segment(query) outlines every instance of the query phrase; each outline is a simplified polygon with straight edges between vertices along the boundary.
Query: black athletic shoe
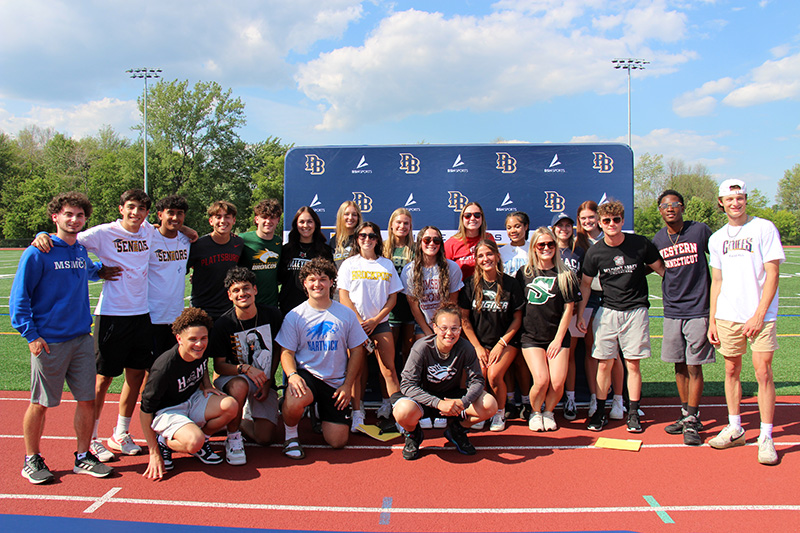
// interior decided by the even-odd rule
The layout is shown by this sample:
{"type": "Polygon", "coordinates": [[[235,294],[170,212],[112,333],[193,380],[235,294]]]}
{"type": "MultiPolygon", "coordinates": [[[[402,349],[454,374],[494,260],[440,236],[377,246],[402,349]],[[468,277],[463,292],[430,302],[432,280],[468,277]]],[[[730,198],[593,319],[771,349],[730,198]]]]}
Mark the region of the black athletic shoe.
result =
{"type": "Polygon", "coordinates": [[[533,412],[530,404],[523,403],[520,411],[520,415],[519,417],[524,420],[527,421],[529,420],[533,412]]]}
{"type": "Polygon", "coordinates": [[[683,439],[685,445],[694,446],[701,445],[703,441],[699,434],[698,426],[700,425],[695,416],[689,416],[683,419],[683,439]]]}
{"type": "Polygon", "coordinates": [[[94,455],[90,452],[86,454],[86,456],[83,460],[78,459],[78,455],[75,451],[75,463],[73,469],[74,473],[90,475],[97,478],[102,478],[110,476],[113,472],[113,468],[108,466],[103,463],[94,455]]]}
{"type": "Polygon", "coordinates": [[[644,432],[641,425],[638,412],[629,412],[627,419],[627,432],[638,433],[644,432]]]}
{"type": "Polygon", "coordinates": [[[604,412],[598,409],[593,415],[590,419],[587,429],[591,431],[601,431],[608,423],[608,419],[604,412]]]}
{"type": "Polygon", "coordinates": [[[212,465],[219,464],[223,462],[223,457],[213,451],[210,447],[208,439],[206,440],[201,449],[197,452],[192,454],[205,464],[212,465]]]}
{"type": "Polygon", "coordinates": [[[157,441],[160,454],[162,458],[164,465],[166,471],[172,470],[174,467],[172,456],[172,450],[164,443],[159,438],[157,441]]]}
{"type": "Polygon", "coordinates": [[[506,421],[520,418],[520,406],[519,406],[512,402],[507,402],[505,409],[505,419],[506,421]]]}
{"type": "Polygon", "coordinates": [[[414,460],[418,458],[420,454],[420,447],[424,437],[422,430],[418,424],[414,431],[405,435],[405,443],[402,454],[405,460],[414,460]]]}
{"type": "Polygon", "coordinates": [[[30,459],[26,459],[23,469],[21,471],[21,475],[27,479],[33,484],[40,484],[52,482],[55,478],[45,463],[43,458],[39,454],[35,454],[30,459]]]}
{"type": "MultiPolygon", "coordinates": [[[[665,427],[665,432],[669,434],[676,435],[682,434],[684,429],[684,423],[689,415],[683,410],[681,412],[681,418],[672,423],[665,427]]],[[[702,423],[699,418],[699,412],[695,417],[695,422],[696,420],[695,429],[698,431],[702,431],[704,428],[702,423]]]]}
{"type": "Polygon", "coordinates": [[[450,424],[447,428],[444,433],[445,438],[455,446],[458,452],[464,455],[475,455],[476,451],[475,447],[470,442],[467,436],[465,428],[458,422],[450,424]]]}

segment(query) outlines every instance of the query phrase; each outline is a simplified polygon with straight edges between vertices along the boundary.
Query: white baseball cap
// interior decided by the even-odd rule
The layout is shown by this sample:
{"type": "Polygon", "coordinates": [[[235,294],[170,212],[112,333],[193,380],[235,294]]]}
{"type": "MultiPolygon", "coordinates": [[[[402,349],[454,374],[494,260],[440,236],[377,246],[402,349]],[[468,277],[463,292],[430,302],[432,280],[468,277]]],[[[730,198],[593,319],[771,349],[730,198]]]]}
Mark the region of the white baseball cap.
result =
{"type": "Polygon", "coordinates": [[[723,197],[738,194],[747,195],[747,190],[746,185],[743,181],[736,179],[729,179],[723,181],[719,186],[718,197],[723,197]]]}

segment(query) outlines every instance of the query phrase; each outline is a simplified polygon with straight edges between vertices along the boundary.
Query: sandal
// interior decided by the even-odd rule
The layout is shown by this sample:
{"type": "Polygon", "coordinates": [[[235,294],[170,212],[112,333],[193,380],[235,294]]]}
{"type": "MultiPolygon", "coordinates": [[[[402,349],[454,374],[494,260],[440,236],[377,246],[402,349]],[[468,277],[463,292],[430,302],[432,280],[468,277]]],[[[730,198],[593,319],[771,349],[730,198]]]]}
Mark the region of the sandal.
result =
{"type": "Polygon", "coordinates": [[[297,437],[286,440],[284,443],[283,452],[285,456],[291,459],[295,460],[299,460],[305,458],[305,454],[303,449],[297,437]],[[290,452],[298,452],[299,450],[299,455],[295,454],[291,454],[290,452]]]}

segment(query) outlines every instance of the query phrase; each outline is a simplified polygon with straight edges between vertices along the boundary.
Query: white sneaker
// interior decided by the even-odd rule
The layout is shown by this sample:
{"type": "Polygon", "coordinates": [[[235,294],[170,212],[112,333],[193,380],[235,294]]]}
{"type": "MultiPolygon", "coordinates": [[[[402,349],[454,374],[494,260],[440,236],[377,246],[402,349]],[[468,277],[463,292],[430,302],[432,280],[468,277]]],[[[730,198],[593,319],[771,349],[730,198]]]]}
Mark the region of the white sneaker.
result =
{"type": "Polygon", "coordinates": [[[225,457],[227,462],[232,465],[242,465],[246,464],[246,456],[244,448],[244,444],[240,433],[233,435],[228,435],[228,436],[225,442],[225,457]]]}
{"type": "Polygon", "coordinates": [[[421,429],[432,429],[433,427],[433,423],[431,419],[432,418],[427,417],[419,420],[419,425],[421,429]]]}
{"type": "Polygon", "coordinates": [[[536,432],[541,432],[545,431],[542,413],[538,412],[534,412],[531,416],[529,420],[529,430],[536,432]]]}
{"type": "Polygon", "coordinates": [[[758,462],[765,465],[774,465],[778,463],[778,457],[774,445],[773,438],[765,437],[758,440],[758,462]]]}
{"type": "Polygon", "coordinates": [[[352,414],[351,431],[353,433],[357,433],[361,431],[359,427],[365,422],[365,411],[362,409],[352,410],[352,414]]]}
{"type": "Polygon", "coordinates": [[[554,417],[554,413],[551,411],[547,411],[543,413],[542,418],[543,427],[545,431],[553,431],[557,430],[557,425],[554,417]]]}
{"type": "Polygon", "coordinates": [[[392,413],[392,408],[391,403],[387,402],[381,404],[381,405],[377,411],[377,418],[387,419],[387,420],[391,417],[392,413]]]}
{"type": "Polygon", "coordinates": [[[588,417],[590,418],[594,415],[597,410],[597,400],[595,395],[591,395],[589,404],[588,413],[588,417]]]}
{"type": "Polygon", "coordinates": [[[131,433],[126,432],[119,436],[116,435],[116,428],[113,429],[112,436],[107,439],[106,443],[107,447],[113,450],[118,451],[126,455],[138,455],[141,451],[141,447],[136,444],[130,434],[131,433]]]}
{"type": "Polygon", "coordinates": [[[104,446],[100,440],[95,439],[90,442],[90,452],[96,456],[101,462],[109,462],[115,459],[115,455],[104,446]]]}
{"type": "Polygon", "coordinates": [[[619,420],[623,419],[625,411],[622,401],[612,401],[612,407],[609,414],[609,418],[612,419],[619,420]]]}
{"type": "Polygon", "coordinates": [[[504,430],[505,426],[504,409],[499,409],[493,417],[492,417],[489,429],[490,432],[500,432],[504,430]]]}
{"type": "Polygon", "coordinates": [[[433,422],[433,428],[438,429],[443,429],[447,427],[448,423],[448,422],[446,418],[435,418],[433,422]]]}

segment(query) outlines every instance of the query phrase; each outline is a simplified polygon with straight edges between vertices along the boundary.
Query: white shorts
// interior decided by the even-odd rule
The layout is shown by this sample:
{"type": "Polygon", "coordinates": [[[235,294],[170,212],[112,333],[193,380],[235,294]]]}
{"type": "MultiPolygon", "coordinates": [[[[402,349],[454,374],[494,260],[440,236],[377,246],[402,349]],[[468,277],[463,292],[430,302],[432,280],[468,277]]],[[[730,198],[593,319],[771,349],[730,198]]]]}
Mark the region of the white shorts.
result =
{"type": "Polygon", "coordinates": [[[210,396],[206,397],[202,390],[198,388],[186,402],[159,410],[154,417],[151,427],[156,433],[163,436],[167,439],[172,439],[174,435],[181,427],[192,423],[201,428],[205,426],[206,422],[205,413],[210,396]]]}

